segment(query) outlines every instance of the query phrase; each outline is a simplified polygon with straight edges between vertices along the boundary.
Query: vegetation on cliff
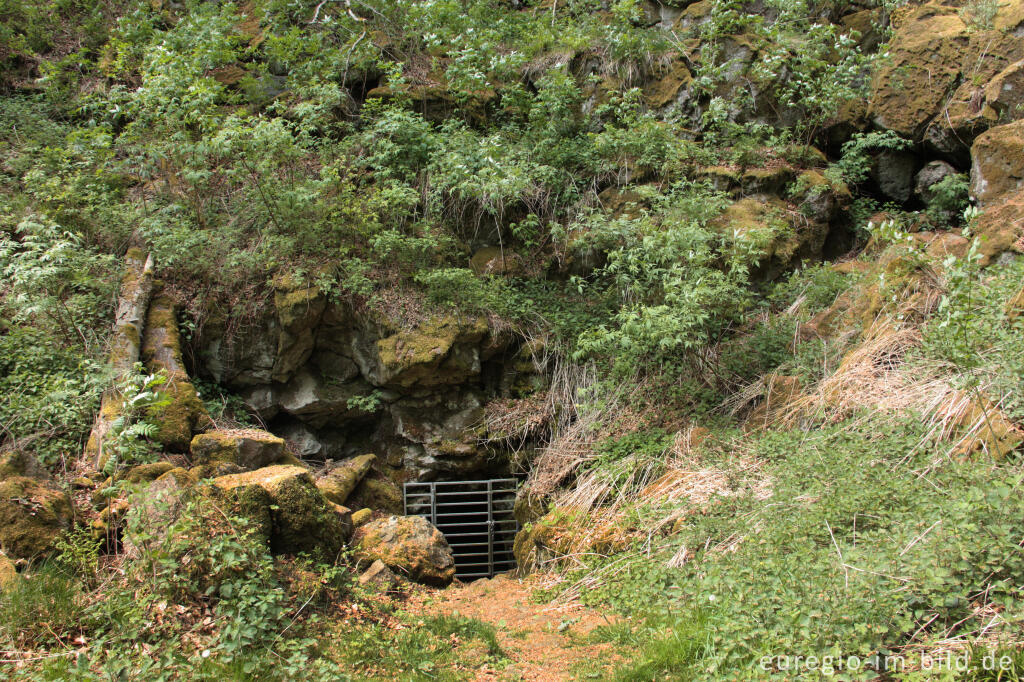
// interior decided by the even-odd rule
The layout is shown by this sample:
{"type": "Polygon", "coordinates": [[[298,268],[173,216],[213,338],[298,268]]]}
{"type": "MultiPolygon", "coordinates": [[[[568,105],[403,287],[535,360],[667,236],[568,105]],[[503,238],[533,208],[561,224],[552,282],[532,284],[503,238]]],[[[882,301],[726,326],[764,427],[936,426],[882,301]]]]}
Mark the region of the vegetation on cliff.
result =
{"type": "Polygon", "coordinates": [[[619,679],[872,679],[890,656],[894,679],[927,679],[930,655],[969,652],[976,680],[986,653],[1008,657],[1006,674],[1022,674],[1020,452],[1024,437],[1023,246],[1024,5],[1018,0],[701,0],[361,0],[138,3],[10,0],[0,3],[0,427],[0,642],[14,674],[43,679],[466,678],[472,660],[500,671],[508,659],[489,625],[459,617],[405,621],[393,586],[358,582],[366,558],[345,547],[357,502],[361,538],[389,522],[373,517],[400,507],[398,484],[410,478],[518,468],[524,476],[516,552],[521,569],[552,573],[545,598],[605,606],[620,618],[587,636],[614,643],[619,657],[576,672],[619,679]],[[123,320],[124,269],[152,258],[155,301],[123,320]],[[306,471],[337,453],[363,456],[358,467],[306,471]]]}

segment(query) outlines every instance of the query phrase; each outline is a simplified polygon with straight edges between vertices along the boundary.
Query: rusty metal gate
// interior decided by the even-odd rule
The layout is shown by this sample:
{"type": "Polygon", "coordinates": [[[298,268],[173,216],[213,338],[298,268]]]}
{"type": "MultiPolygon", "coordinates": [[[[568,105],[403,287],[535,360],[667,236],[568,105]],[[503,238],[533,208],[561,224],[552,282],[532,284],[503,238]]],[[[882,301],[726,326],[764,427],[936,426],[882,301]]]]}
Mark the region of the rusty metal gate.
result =
{"type": "Polygon", "coordinates": [[[518,528],[513,512],[517,481],[513,478],[487,480],[411,483],[404,485],[404,504],[405,514],[425,517],[444,534],[452,549],[456,565],[456,576],[462,580],[470,580],[494,575],[515,568],[513,541],[518,528]]]}

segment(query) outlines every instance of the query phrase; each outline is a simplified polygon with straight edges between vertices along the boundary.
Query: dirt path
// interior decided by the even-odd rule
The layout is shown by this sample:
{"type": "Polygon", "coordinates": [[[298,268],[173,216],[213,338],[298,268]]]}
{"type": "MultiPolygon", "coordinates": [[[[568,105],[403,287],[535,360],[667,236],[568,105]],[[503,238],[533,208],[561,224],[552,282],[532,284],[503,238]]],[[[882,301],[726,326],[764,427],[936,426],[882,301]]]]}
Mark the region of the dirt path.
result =
{"type": "Polygon", "coordinates": [[[573,679],[581,664],[590,664],[589,670],[599,669],[593,662],[610,665],[616,661],[614,645],[606,643],[592,643],[586,637],[594,628],[614,622],[613,618],[575,603],[552,605],[534,602],[531,595],[538,585],[533,578],[521,579],[499,576],[490,580],[479,580],[467,585],[456,585],[444,590],[424,592],[412,597],[407,605],[408,610],[428,614],[456,614],[481,620],[497,628],[499,642],[513,663],[502,670],[481,669],[476,676],[476,680],[518,680],[543,682],[573,679]]]}

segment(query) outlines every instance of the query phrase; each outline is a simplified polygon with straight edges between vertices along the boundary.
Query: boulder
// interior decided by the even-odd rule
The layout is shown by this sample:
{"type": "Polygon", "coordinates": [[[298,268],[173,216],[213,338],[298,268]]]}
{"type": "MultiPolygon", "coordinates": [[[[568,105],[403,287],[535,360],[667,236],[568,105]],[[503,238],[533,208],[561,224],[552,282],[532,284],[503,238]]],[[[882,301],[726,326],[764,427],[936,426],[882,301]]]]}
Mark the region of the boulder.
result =
{"type": "Polygon", "coordinates": [[[358,527],[370,521],[373,515],[373,511],[368,508],[364,508],[352,513],[351,519],[352,521],[353,527],[358,527]]]}
{"type": "Polygon", "coordinates": [[[347,504],[357,508],[367,508],[377,511],[398,514],[403,510],[403,499],[402,492],[396,484],[386,478],[380,477],[366,476],[359,484],[347,500],[347,504]]]}
{"type": "Polygon", "coordinates": [[[994,204],[999,201],[1012,197],[1024,188],[1024,119],[992,129],[978,137],[971,149],[972,164],[971,175],[971,193],[983,208],[994,204]]]}
{"type": "Polygon", "coordinates": [[[956,168],[945,162],[940,160],[936,160],[928,163],[918,172],[915,178],[915,193],[920,197],[923,202],[928,203],[934,198],[935,193],[931,188],[946,178],[957,174],[956,168]]]}
{"type": "Polygon", "coordinates": [[[47,556],[53,551],[55,542],[62,532],[70,528],[73,520],[73,510],[70,498],[66,493],[50,482],[25,476],[12,476],[0,481],[0,550],[15,559],[33,559],[47,556]]]}
{"type": "Polygon", "coordinates": [[[190,449],[193,463],[197,465],[213,464],[218,462],[235,464],[249,470],[259,469],[278,461],[285,454],[284,440],[268,432],[254,429],[243,430],[217,430],[197,435],[192,440],[190,449]]]}
{"type": "Polygon", "coordinates": [[[169,404],[156,410],[149,417],[158,429],[155,439],[167,450],[173,452],[187,452],[194,432],[212,428],[213,423],[202,401],[190,380],[183,361],[174,301],[166,295],[155,296],[150,304],[142,339],[141,358],[150,372],[163,371],[168,381],[157,389],[162,396],[170,400],[169,404]]]}
{"type": "Polygon", "coordinates": [[[370,469],[377,457],[373,454],[366,454],[343,462],[339,465],[327,470],[316,479],[317,486],[326,498],[337,504],[344,504],[350,495],[370,469]]]}
{"type": "Polygon", "coordinates": [[[351,533],[351,519],[346,517],[348,510],[328,501],[317,488],[311,474],[302,467],[280,465],[267,467],[250,472],[219,477],[212,482],[219,488],[248,510],[258,524],[270,521],[269,538],[271,551],[276,554],[294,554],[302,552],[319,553],[324,559],[333,560],[351,533]]]}
{"type": "Polygon", "coordinates": [[[25,476],[35,478],[46,478],[48,475],[45,469],[34,456],[26,452],[18,450],[8,450],[0,453],[0,479],[12,476],[25,476]]]}
{"type": "Polygon", "coordinates": [[[353,539],[358,558],[367,561],[380,560],[389,568],[417,582],[437,587],[444,587],[451,583],[455,576],[455,564],[451,550],[442,533],[424,518],[412,516],[388,516],[368,523],[358,528],[353,539]]]}
{"type": "Polygon", "coordinates": [[[877,154],[871,173],[872,177],[884,195],[889,198],[901,203],[906,202],[911,197],[914,186],[915,172],[917,168],[917,157],[910,152],[898,151],[884,151],[877,154]]]}

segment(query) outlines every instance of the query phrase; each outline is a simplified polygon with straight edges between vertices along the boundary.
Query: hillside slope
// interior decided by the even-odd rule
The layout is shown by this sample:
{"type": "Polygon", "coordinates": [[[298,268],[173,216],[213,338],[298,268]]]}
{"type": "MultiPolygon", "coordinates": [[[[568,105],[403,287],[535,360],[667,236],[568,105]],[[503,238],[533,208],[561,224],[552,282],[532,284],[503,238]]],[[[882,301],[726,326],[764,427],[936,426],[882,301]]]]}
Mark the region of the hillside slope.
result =
{"type": "Polygon", "coordinates": [[[1018,0],[801,0],[285,1],[141,3],[12,0],[0,6],[0,624],[5,668],[22,678],[455,679],[527,675],[520,654],[510,665],[508,624],[439,611],[470,597],[436,594],[456,573],[449,542],[430,524],[404,515],[403,483],[517,476],[515,559],[539,603],[608,612],[608,623],[574,635],[572,619],[534,618],[599,659],[558,666],[557,677],[632,679],[846,679],[1019,676],[1022,665],[1020,453],[1024,419],[1024,4],[1018,0]]]}

